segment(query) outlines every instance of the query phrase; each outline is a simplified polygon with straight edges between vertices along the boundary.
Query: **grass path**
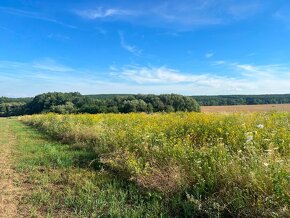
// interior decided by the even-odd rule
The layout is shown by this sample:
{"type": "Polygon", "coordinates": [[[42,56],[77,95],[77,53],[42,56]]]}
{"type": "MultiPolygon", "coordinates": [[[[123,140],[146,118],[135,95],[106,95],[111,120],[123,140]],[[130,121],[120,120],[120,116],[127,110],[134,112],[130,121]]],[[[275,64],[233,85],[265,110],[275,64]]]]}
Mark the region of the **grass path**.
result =
{"type": "Polygon", "coordinates": [[[31,127],[26,126],[15,119],[8,119],[0,118],[0,147],[1,151],[0,160],[0,189],[1,193],[0,210],[0,217],[93,217],[169,217],[169,210],[159,197],[154,195],[154,193],[145,193],[132,183],[119,177],[119,176],[102,166],[98,160],[98,155],[92,151],[73,145],[62,144],[47,137],[31,127]]]}
{"type": "Polygon", "coordinates": [[[8,119],[2,119],[1,117],[0,122],[0,180],[0,217],[19,217],[18,208],[20,194],[21,192],[19,187],[15,183],[18,178],[18,173],[13,169],[12,160],[12,149],[16,144],[16,140],[15,136],[12,131],[10,123],[8,119]]]}

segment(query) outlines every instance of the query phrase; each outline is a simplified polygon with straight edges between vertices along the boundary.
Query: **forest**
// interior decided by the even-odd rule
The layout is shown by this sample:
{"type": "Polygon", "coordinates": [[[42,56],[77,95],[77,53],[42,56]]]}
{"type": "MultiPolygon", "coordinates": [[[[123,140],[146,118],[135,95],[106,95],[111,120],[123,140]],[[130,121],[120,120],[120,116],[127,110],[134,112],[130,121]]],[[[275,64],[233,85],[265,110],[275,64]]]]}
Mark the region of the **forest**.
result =
{"type": "MultiPolygon", "coordinates": [[[[265,95],[213,95],[209,96],[203,95],[194,95],[189,97],[191,97],[197,101],[200,106],[216,106],[237,105],[248,105],[269,104],[285,104],[290,103],[290,94],[269,94],[265,95]]],[[[98,95],[87,95],[90,97],[100,99],[109,98],[113,98],[117,96],[122,97],[124,97],[133,96],[129,94],[100,94],[98,95]]]]}
{"type": "Polygon", "coordinates": [[[71,93],[66,93],[55,92],[51,93],[47,93],[35,96],[33,99],[26,98],[22,99],[0,98],[0,116],[13,116],[29,114],[35,114],[52,112],[60,114],[85,113],[93,114],[100,113],[119,113],[142,112],[148,113],[159,112],[169,112],[186,111],[190,112],[195,111],[199,111],[199,105],[193,98],[175,94],[153,95],[141,95],[115,96],[102,98],[98,98],[91,96],[84,96],[77,92],[71,93]]]}
{"type": "Polygon", "coordinates": [[[0,97],[0,116],[14,116],[30,114],[34,114],[52,112],[60,114],[83,113],[95,114],[98,113],[122,113],[139,112],[152,113],[157,112],[200,111],[200,106],[213,106],[236,105],[278,104],[290,103],[290,94],[262,95],[232,95],[210,96],[185,96],[174,94],[153,95],[153,94],[144,95],[140,94],[136,95],[128,94],[111,94],[89,95],[82,95],[77,92],[70,93],[52,92],[38,95],[33,98],[14,98],[0,97]]]}
{"type": "Polygon", "coordinates": [[[202,106],[216,106],[235,105],[247,105],[268,104],[283,104],[290,103],[290,94],[269,94],[267,95],[230,95],[210,96],[193,96],[194,99],[202,106]]]}

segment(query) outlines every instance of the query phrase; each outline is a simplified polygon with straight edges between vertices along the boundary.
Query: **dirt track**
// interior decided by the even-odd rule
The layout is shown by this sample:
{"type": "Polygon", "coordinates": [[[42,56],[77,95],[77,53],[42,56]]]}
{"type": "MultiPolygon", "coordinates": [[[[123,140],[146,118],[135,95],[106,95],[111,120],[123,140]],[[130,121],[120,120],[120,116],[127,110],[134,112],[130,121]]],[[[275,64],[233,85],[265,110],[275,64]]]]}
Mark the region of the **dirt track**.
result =
{"type": "Polygon", "coordinates": [[[13,135],[8,122],[7,119],[2,119],[1,117],[0,122],[0,179],[0,218],[20,217],[18,214],[18,205],[20,194],[20,189],[16,186],[14,182],[17,181],[17,173],[13,170],[12,163],[12,148],[14,144],[15,146],[16,140],[13,135]]]}

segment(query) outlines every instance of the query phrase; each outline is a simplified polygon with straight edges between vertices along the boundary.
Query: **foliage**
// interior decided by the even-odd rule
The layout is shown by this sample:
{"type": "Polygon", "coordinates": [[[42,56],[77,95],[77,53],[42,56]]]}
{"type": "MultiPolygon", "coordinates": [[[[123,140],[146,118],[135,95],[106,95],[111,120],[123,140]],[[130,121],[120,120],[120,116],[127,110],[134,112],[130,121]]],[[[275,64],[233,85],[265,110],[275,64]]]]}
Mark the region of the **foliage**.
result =
{"type": "Polygon", "coordinates": [[[289,167],[290,151],[290,113],[208,114],[198,113],[142,114],[141,114],[126,114],[72,115],[58,115],[52,114],[28,116],[20,118],[24,123],[36,126],[51,136],[69,143],[76,143],[85,147],[94,149],[96,153],[100,155],[102,163],[119,173],[122,178],[126,178],[149,192],[156,191],[164,196],[163,200],[172,206],[171,215],[176,216],[248,216],[255,217],[268,216],[286,217],[289,213],[290,185],[289,181],[290,171],[289,167]]]}
{"type": "Polygon", "coordinates": [[[27,104],[27,111],[29,114],[33,114],[45,112],[61,112],[66,109],[66,105],[71,111],[71,107],[75,107],[74,106],[70,104],[78,100],[81,96],[79,93],[62,93],[56,92],[54,93],[47,93],[39,95],[33,98],[33,100],[27,104]],[[70,106],[67,105],[69,102],[70,106]]]}
{"type": "Polygon", "coordinates": [[[192,97],[173,94],[161,95],[148,95],[112,94],[90,95],[82,95],[76,92],[72,93],[51,92],[38,95],[33,98],[10,98],[0,97],[0,116],[14,116],[26,114],[33,114],[51,112],[62,114],[77,113],[89,113],[93,114],[98,113],[119,113],[142,112],[150,113],[155,112],[197,111],[199,111],[199,105],[209,106],[220,105],[244,105],[267,104],[277,104],[290,103],[290,94],[280,95],[236,95],[214,96],[192,96],[192,97]],[[7,107],[7,103],[13,104],[13,107],[7,107]]]}
{"type": "Polygon", "coordinates": [[[290,94],[274,94],[270,95],[230,95],[210,96],[193,96],[193,97],[200,105],[205,106],[209,106],[230,105],[247,105],[268,104],[281,104],[290,103],[290,94]]]}
{"type": "MultiPolygon", "coordinates": [[[[174,94],[164,95],[143,95],[121,96],[117,96],[113,98],[103,98],[97,99],[93,97],[83,96],[79,93],[65,93],[56,92],[52,93],[47,93],[38,95],[25,104],[21,102],[21,108],[12,112],[10,112],[9,107],[7,110],[1,109],[1,105],[7,106],[0,103],[0,115],[5,116],[29,114],[34,114],[52,112],[61,114],[82,113],[119,113],[142,112],[150,113],[155,112],[195,111],[199,111],[199,106],[195,100],[189,97],[174,94]],[[20,113],[14,113],[18,111],[20,113]]],[[[12,109],[17,106],[14,105],[12,109]]]]}
{"type": "Polygon", "coordinates": [[[5,103],[17,102],[24,103],[30,102],[32,99],[33,98],[14,98],[0,97],[0,104],[5,103]]]}
{"type": "Polygon", "coordinates": [[[14,98],[0,97],[0,117],[15,116],[27,114],[25,112],[26,104],[32,99],[28,98],[14,98]]]}
{"type": "Polygon", "coordinates": [[[11,102],[7,103],[1,103],[0,106],[0,117],[13,116],[24,115],[25,113],[24,114],[25,103],[17,102],[11,102]]]}

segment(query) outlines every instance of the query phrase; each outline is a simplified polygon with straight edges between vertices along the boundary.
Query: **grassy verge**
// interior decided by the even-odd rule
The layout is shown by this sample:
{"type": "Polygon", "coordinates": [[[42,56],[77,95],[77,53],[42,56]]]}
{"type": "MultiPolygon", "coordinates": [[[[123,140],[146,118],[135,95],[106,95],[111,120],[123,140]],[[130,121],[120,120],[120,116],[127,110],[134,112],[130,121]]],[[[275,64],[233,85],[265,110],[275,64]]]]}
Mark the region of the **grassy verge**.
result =
{"type": "Polygon", "coordinates": [[[168,209],[162,202],[159,196],[152,194],[144,194],[133,184],[127,181],[121,179],[106,169],[99,163],[97,155],[92,151],[82,148],[74,147],[51,140],[35,130],[11,118],[9,122],[16,137],[18,146],[15,149],[15,159],[17,171],[23,175],[21,183],[28,191],[20,204],[29,208],[28,214],[32,217],[134,217],[168,217],[168,209]]]}

